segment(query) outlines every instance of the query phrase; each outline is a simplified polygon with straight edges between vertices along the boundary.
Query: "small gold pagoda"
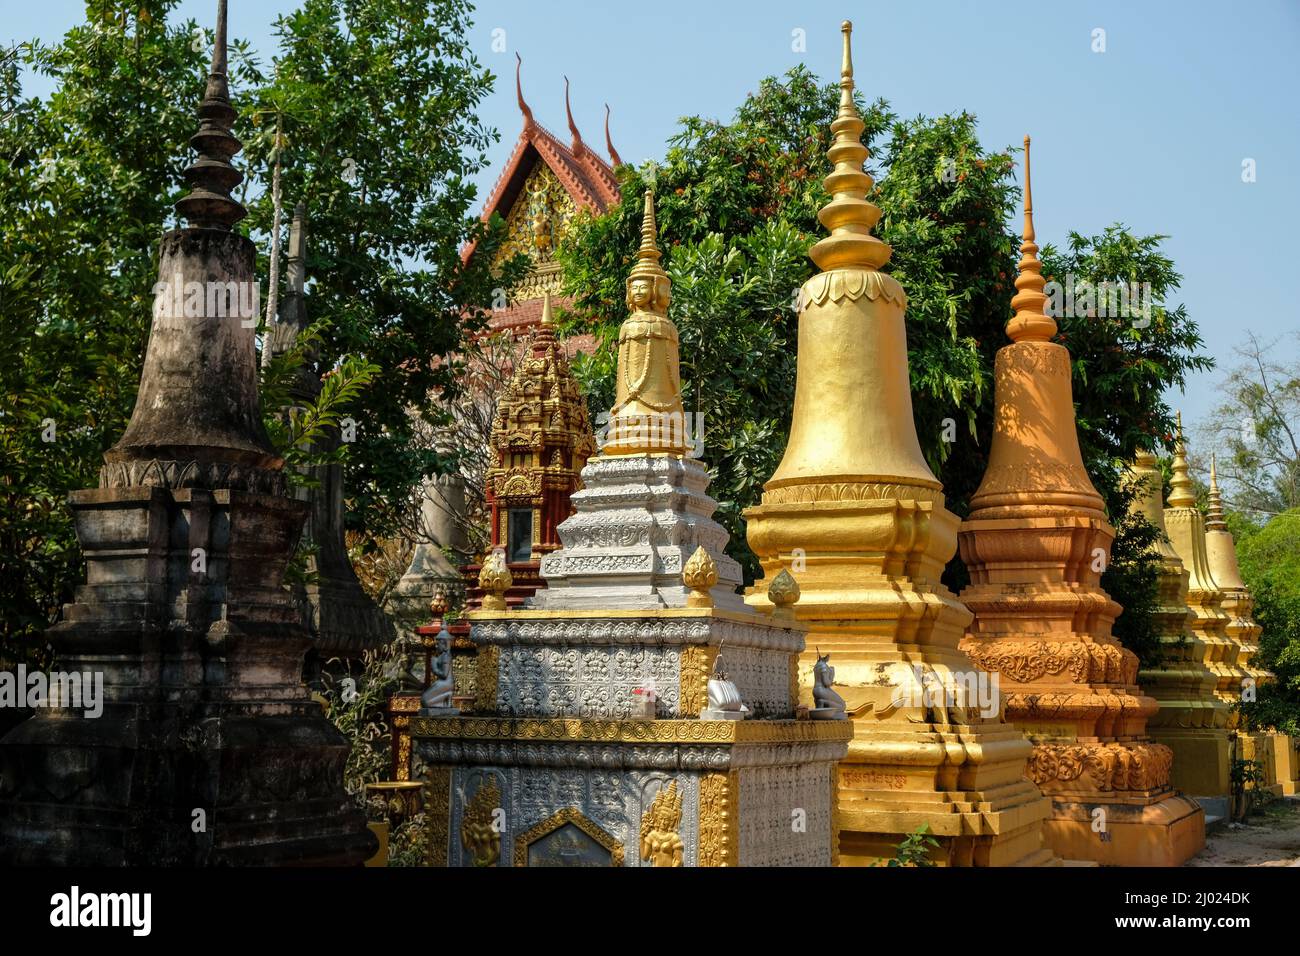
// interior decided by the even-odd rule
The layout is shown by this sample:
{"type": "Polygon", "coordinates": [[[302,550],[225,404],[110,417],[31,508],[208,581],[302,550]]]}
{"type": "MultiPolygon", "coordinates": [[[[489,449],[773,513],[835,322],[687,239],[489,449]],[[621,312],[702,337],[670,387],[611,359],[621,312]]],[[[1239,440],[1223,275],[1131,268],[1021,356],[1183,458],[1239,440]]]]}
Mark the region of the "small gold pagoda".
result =
{"type": "MultiPolygon", "coordinates": [[[[924,825],[942,844],[934,862],[952,865],[1036,865],[1056,862],[1042,835],[1051,804],[1024,775],[1031,747],[1020,732],[1001,719],[996,692],[980,706],[975,694],[958,692],[988,679],[957,646],[972,615],[939,580],[957,545],[958,518],[945,508],[942,489],[923,457],[913,423],[904,317],[907,298],[899,282],[883,271],[892,248],[871,233],[882,212],[868,198],[874,183],[862,168],[869,152],[859,139],[865,126],[854,104],[850,22],[844,22],[841,94],[825,187],[831,198],[818,215],[829,232],[809,253],[820,270],[801,288],[796,395],[788,443],[781,464],[764,489],[761,504],[747,511],[749,542],[770,582],[783,571],[793,574],[802,593],[794,613],[812,629],[801,667],[802,684],[809,686],[818,651],[832,657],[839,691],[853,717],[854,737],[839,772],[840,864],[866,866],[895,855],[897,844],[924,825]]],[[[748,592],[750,605],[768,608],[765,582],[748,592]]]]}
{"type": "Polygon", "coordinates": [[[1110,633],[1121,608],[1100,586],[1115,532],[1085,468],[1076,431],[1069,349],[1053,341],[1058,326],[1043,310],[1047,300],[1034,230],[1030,170],[1030,138],[1024,137],[1024,237],[1007,344],[996,356],[994,426],[988,466],[960,531],[960,551],[972,583],[959,595],[975,615],[962,647],[980,667],[999,673],[1006,696],[1005,713],[1034,743],[1028,775],[1052,800],[1054,810],[1045,830],[1051,847],[1062,857],[1115,865],[1180,865],[1204,847],[1204,811],[1169,785],[1172,750],[1146,737],[1146,723],[1158,706],[1137,687],[1138,659],[1110,633]]]}
{"type": "MultiPolygon", "coordinates": [[[[1257,693],[1260,685],[1275,679],[1273,674],[1254,665],[1252,660],[1259,650],[1259,638],[1263,628],[1253,619],[1254,598],[1241,576],[1234,539],[1225,522],[1221,493],[1217,479],[1217,461],[1212,454],[1206,517],[1206,553],[1211,572],[1223,593],[1222,609],[1229,617],[1225,630],[1229,639],[1238,646],[1236,664],[1245,673],[1242,695],[1257,693]]],[[[1293,747],[1290,737],[1275,732],[1249,731],[1239,725],[1240,758],[1256,762],[1263,775],[1265,787],[1276,797],[1295,789],[1293,747]]]]}
{"type": "MultiPolygon", "coordinates": [[[[1175,781],[1179,788],[1198,797],[1227,798],[1231,791],[1230,772],[1231,752],[1229,730],[1235,728],[1238,716],[1231,706],[1239,700],[1244,673],[1236,665],[1238,646],[1227,637],[1228,615],[1222,610],[1223,594],[1213,576],[1207,556],[1204,518],[1197,506],[1189,469],[1180,415],[1172,469],[1170,492],[1163,515],[1171,545],[1182,561],[1188,576],[1186,603],[1191,612],[1189,631],[1198,644],[1195,651],[1215,678],[1214,696],[1221,706],[1216,712],[1216,731],[1220,713],[1224,723],[1220,732],[1210,736],[1195,735],[1195,741],[1202,750],[1184,761],[1175,747],[1175,765],[1186,764],[1176,772],[1175,781]]],[[[1153,727],[1157,740],[1163,735],[1153,727]]]]}
{"type": "Polygon", "coordinates": [[[1159,533],[1156,546],[1159,565],[1157,605],[1152,612],[1161,658],[1158,666],[1141,668],[1137,677],[1142,686],[1158,703],[1158,712],[1147,721],[1148,733],[1153,739],[1170,747],[1174,755],[1171,783],[1183,792],[1203,796],[1218,794],[1229,760],[1228,722],[1231,709],[1214,694],[1219,676],[1209,667],[1210,647],[1191,630],[1195,616],[1188,604],[1189,572],[1170,542],[1163,505],[1162,473],[1154,453],[1144,450],[1137,455],[1126,479],[1134,492],[1131,510],[1142,515],[1159,533]]]}

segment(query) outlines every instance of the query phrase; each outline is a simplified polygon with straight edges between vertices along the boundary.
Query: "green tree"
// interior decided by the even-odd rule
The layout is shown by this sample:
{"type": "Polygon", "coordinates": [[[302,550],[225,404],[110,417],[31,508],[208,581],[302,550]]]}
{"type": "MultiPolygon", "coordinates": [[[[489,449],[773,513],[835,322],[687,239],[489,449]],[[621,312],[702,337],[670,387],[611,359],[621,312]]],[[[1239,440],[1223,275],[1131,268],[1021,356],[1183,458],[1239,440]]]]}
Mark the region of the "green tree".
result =
{"type": "Polygon", "coordinates": [[[1229,514],[1231,529],[1237,537],[1239,562],[1243,578],[1255,597],[1254,616],[1263,629],[1260,639],[1260,651],[1251,663],[1274,673],[1276,680],[1258,687],[1256,701],[1241,704],[1243,715],[1252,727],[1273,728],[1292,736],[1300,736],[1300,508],[1293,508],[1273,517],[1257,530],[1247,520],[1231,520],[1236,516],[1229,514]]]}
{"type": "MultiPolygon", "coordinates": [[[[277,127],[284,132],[280,187],[287,206],[305,200],[311,221],[307,269],[311,282],[305,305],[309,315],[328,319],[315,372],[325,374],[347,355],[360,355],[377,367],[382,387],[368,389],[347,409],[359,427],[346,466],[350,529],[363,532],[370,543],[399,529],[412,518],[412,493],[423,479],[453,466],[419,436],[445,420],[433,398],[452,396],[462,364],[443,359],[461,343],[462,321],[471,331],[483,324],[497,286],[508,284],[518,271],[494,277],[489,266],[504,229],[483,224],[474,214],[476,195],[471,179],[485,164],[484,150],[496,137],[475,117],[475,108],[490,89],[492,77],[472,55],[465,39],[471,6],[463,0],[305,0],[301,8],[274,23],[281,48],[267,75],[253,75],[246,112],[258,121],[246,147],[251,177],[264,185],[273,181],[277,127]],[[460,248],[478,239],[479,251],[468,264],[461,261],[460,248]]],[[[274,218],[272,190],[265,189],[250,200],[250,222],[257,235],[271,236],[274,218]]]]}
{"type": "Polygon", "coordinates": [[[1252,514],[1263,519],[1300,506],[1300,376],[1294,367],[1276,360],[1278,340],[1261,342],[1254,333],[1247,333],[1245,341],[1236,350],[1237,364],[1228,371],[1218,390],[1223,399],[1200,429],[1203,447],[1218,449],[1218,473],[1234,509],[1252,514]]]}
{"type": "Polygon", "coordinates": [[[35,40],[18,48],[15,65],[55,79],[58,85],[48,102],[23,96],[17,69],[1,71],[2,97],[14,114],[0,126],[0,331],[10,359],[0,365],[0,443],[4,465],[0,483],[0,656],[19,654],[19,642],[38,636],[53,620],[83,571],[64,499],[70,490],[95,486],[102,453],[121,435],[133,406],[151,313],[151,288],[156,279],[156,244],[178,195],[187,158],[179,147],[196,129],[193,112],[202,94],[207,51],[193,49],[194,23],[166,24],[176,0],[150,0],[131,4],[87,2],[87,21],[51,46],[35,40]]]}

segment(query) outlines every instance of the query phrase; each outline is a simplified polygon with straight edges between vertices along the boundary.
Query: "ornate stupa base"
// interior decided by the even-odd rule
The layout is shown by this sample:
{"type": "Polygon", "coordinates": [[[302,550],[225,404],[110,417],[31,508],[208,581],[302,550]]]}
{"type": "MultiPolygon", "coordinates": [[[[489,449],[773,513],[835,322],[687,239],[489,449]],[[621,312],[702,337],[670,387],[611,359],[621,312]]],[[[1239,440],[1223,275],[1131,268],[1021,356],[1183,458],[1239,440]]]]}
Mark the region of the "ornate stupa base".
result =
{"type": "MultiPolygon", "coordinates": [[[[854,557],[808,556],[808,566],[799,576],[802,597],[794,610],[811,631],[800,665],[803,701],[810,703],[811,673],[818,654],[829,654],[836,670],[835,689],[844,699],[855,733],[839,772],[839,861],[842,866],[873,866],[894,857],[901,842],[924,825],[940,843],[932,858],[939,865],[972,866],[1053,865],[1059,862],[1044,844],[1041,826],[1050,813],[1050,803],[1024,775],[1031,745],[1018,730],[1001,720],[996,695],[980,703],[956,690],[988,679],[956,645],[970,613],[936,580],[931,585],[882,574],[854,557]],[[926,700],[925,686],[947,689],[926,700]]],[[[935,502],[871,500],[794,505],[766,503],[748,511],[751,544],[758,542],[767,574],[775,575],[783,565],[765,556],[782,550],[768,535],[799,535],[802,522],[835,519],[835,527],[862,548],[873,547],[871,529],[896,534],[896,511],[906,510],[935,536],[955,538],[957,519],[935,502]]],[[[760,609],[769,603],[759,587],[746,598],[760,609]]],[[[891,552],[891,542],[882,542],[879,550],[891,552]]]]}
{"type": "Polygon", "coordinates": [[[1205,847],[1205,814],[1199,803],[1179,793],[1171,793],[1150,803],[1151,796],[1128,798],[1107,794],[1103,802],[1054,797],[1052,815],[1043,830],[1054,851],[1066,858],[1091,860],[1103,865],[1172,867],[1181,865],[1205,847]],[[1098,807],[1104,810],[1105,830],[1098,832],[1098,807]]]}
{"type": "Polygon", "coordinates": [[[1148,726],[1148,734],[1153,741],[1170,748],[1174,755],[1171,784],[1180,791],[1198,797],[1222,799],[1231,795],[1229,771],[1231,760],[1231,744],[1226,730],[1205,728],[1188,728],[1161,726],[1148,726]]]}
{"type": "Polygon", "coordinates": [[[894,719],[883,720],[854,719],[855,735],[839,773],[839,866],[873,866],[894,857],[902,840],[924,826],[941,846],[930,856],[933,864],[955,866],[1049,866],[1061,863],[1043,843],[1043,825],[1050,812],[1049,802],[1022,774],[1029,746],[1018,730],[996,720],[976,720],[969,723],[911,723],[914,718],[894,719]]]}
{"type": "Polygon", "coordinates": [[[848,721],[795,720],[792,661],[803,646],[803,627],[751,612],[684,607],[654,611],[479,611],[472,618],[480,665],[478,708],[492,717],[412,718],[413,778],[426,781],[426,806],[434,827],[429,863],[437,866],[543,865],[632,866],[826,866],[834,864],[835,765],[853,731],[848,721]],[[721,648],[728,675],[741,689],[752,716],[745,720],[709,720],[698,717],[708,704],[708,681],[721,648]],[[657,719],[635,719],[637,692],[654,688],[657,719]]]}

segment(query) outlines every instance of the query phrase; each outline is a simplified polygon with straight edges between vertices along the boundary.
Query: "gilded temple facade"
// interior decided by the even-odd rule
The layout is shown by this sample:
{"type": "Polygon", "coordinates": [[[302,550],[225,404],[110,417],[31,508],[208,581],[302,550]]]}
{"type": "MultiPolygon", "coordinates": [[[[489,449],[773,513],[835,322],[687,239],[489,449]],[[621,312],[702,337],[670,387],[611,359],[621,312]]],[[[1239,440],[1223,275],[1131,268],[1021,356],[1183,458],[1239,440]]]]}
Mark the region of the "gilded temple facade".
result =
{"type": "Polygon", "coordinates": [[[1157,703],[1137,686],[1138,659],[1110,633],[1121,607],[1099,586],[1115,534],[1083,463],[1074,418],[1069,350],[1055,342],[1057,323],[1042,311],[1047,300],[1034,230],[1030,176],[1030,139],[1025,137],[1024,238],[1008,335],[1012,342],[998,352],[995,364],[994,428],[988,466],[960,531],[960,553],[972,581],[959,595],[974,615],[962,647],[979,666],[1000,676],[1006,715],[1033,743],[1028,775],[1053,801],[1045,832],[1054,851],[1064,858],[1116,865],[1179,865],[1205,846],[1204,810],[1169,785],[1174,752],[1146,736],[1146,721],[1157,712],[1157,703]]]}

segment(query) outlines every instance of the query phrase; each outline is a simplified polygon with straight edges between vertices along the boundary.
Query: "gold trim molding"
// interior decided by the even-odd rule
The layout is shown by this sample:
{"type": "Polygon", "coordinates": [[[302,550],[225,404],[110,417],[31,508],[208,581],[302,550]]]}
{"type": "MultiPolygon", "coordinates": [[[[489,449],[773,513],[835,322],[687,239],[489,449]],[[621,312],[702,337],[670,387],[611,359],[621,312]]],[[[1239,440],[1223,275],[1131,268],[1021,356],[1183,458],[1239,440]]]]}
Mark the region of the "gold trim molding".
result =
{"type": "Polygon", "coordinates": [[[738,772],[707,772],[700,777],[698,805],[699,832],[698,865],[704,867],[733,867],[739,865],[738,772]]]}
{"type": "Polygon", "coordinates": [[[771,720],[719,721],[684,719],[642,720],[593,720],[570,718],[417,717],[411,720],[412,738],[503,740],[526,740],[625,743],[695,744],[795,743],[847,741],[853,737],[853,721],[817,721],[771,720]]]}

